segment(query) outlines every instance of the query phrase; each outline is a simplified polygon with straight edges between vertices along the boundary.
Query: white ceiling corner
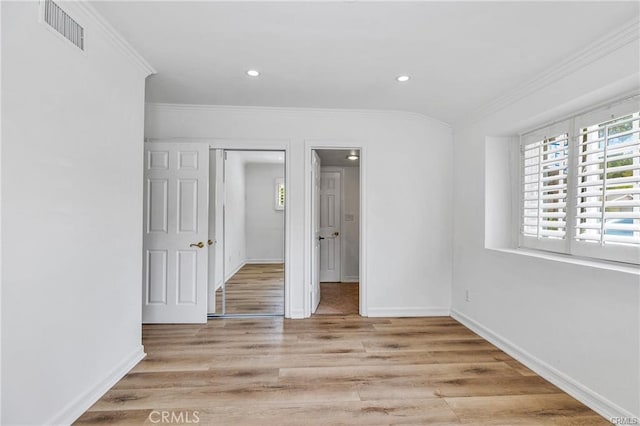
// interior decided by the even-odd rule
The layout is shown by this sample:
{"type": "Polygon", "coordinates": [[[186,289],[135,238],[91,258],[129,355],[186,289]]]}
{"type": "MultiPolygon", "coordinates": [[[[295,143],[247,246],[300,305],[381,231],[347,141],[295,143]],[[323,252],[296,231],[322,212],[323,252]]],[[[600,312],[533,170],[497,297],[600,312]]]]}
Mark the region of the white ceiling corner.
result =
{"type": "MultiPolygon", "coordinates": [[[[546,86],[567,76],[592,62],[632,41],[640,39],[640,15],[636,15],[632,19],[618,25],[609,33],[588,45],[568,56],[563,60],[541,73],[511,89],[506,93],[483,105],[472,113],[472,119],[476,120],[502,109],[546,86]]],[[[640,51],[638,57],[638,71],[640,74],[640,51]]]]}
{"type": "Polygon", "coordinates": [[[144,73],[145,77],[156,73],[157,72],[141,54],[121,35],[119,31],[114,28],[106,18],[93,7],[94,2],[83,1],[71,2],[64,7],[75,7],[94,22],[106,38],[117,49],[144,73]]]}

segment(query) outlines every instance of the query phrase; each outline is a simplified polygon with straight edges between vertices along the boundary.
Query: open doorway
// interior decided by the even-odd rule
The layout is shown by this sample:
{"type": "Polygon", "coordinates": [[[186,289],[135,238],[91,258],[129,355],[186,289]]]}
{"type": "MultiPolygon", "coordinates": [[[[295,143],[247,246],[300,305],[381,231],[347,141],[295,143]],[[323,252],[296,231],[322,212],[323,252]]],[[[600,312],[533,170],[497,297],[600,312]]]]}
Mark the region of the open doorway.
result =
{"type": "Polygon", "coordinates": [[[243,150],[211,150],[210,156],[209,211],[209,239],[215,241],[215,248],[209,252],[209,267],[208,312],[210,317],[243,315],[258,316],[284,316],[285,212],[285,153],[281,151],[243,150]]]}
{"type": "Polygon", "coordinates": [[[313,244],[312,255],[312,285],[311,310],[314,314],[345,315],[357,315],[360,311],[360,165],[360,149],[314,149],[312,153],[312,194],[311,199],[313,244]]]}

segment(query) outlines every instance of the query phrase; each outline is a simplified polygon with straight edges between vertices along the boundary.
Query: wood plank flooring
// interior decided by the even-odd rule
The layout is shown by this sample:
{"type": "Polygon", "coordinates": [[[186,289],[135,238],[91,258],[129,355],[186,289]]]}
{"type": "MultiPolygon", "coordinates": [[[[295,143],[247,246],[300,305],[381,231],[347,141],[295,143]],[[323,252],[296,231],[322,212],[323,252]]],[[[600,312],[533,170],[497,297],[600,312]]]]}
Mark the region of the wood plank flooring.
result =
{"type": "MultiPolygon", "coordinates": [[[[226,282],[226,314],[265,314],[284,315],[284,264],[247,264],[226,282]]],[[[219,313],[222,305],[222,292],[220,288],[216,293],[216,309],[219,313]]]]}
{"type": "Polygon", "coordinates": [[[321,295],[320,302],[315,314],[318,315],[359,315],[359,283],[321,283],[321,295]]]}
{"type": "Polygon", "coordinates": [[[609,423],[585,406],[522,366],[518,362],[449,317],[415,318],[371,318],[323,315],[304,320],[289,320],[281,318],[236,318],[214,319],[203,325],[144,325],[143,342],[148,356],[79,419],[77,424],[152,424],[163,411],[193,421],[196,414],[201,425],[388,425],[394,424],[433,425],[605,425],[609,423]]]}

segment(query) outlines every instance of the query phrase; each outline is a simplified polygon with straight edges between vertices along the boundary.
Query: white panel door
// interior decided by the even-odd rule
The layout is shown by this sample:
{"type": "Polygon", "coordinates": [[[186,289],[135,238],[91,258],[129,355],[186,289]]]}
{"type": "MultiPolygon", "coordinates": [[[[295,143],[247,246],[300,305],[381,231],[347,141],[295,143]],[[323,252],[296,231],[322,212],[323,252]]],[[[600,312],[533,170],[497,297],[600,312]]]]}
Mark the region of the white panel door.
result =
{"type": "Polygon", "coordinates": [[[144,185],[143,294],[143,323],[204,323],[207,319],[207,268],[209,147],[205,144],[187,143],[145,143],[144,185]]]}
{"type": "Polygon", "coordinates": [[[321,298],[320,277],[320,229],[320,201],[321,179],[321,169],[320,171],[321,162],[319,157],[315,151],[312,151],[312,173],[311,177],[312,185],[311,197],[312,201],[312,205],[311,209],[312,215],[312,234],[313,248],[311,262],[311,293],[312,313],[316,312],[321,298]]]}
{"type": "Polygon", "coordinates": [[[320,208],[320,281],[325,282],[339,282],[341,278],[341,238],[340,234],[341,216],[341,176],[340,172],[334,171],[322,171],[321,175],[320,208]]]}

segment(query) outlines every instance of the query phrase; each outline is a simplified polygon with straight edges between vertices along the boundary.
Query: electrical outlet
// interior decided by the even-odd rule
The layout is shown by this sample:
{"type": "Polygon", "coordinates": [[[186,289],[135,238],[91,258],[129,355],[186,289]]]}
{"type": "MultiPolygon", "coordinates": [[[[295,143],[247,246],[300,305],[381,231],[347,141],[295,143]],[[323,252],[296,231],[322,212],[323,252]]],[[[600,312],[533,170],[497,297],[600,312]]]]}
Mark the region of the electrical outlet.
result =
{"type": "Polygon", "coordinates": [[[470,290],[467,289],[465,292],[465,300],[466,302],[470,302],[471,301],[470,290]]]}

